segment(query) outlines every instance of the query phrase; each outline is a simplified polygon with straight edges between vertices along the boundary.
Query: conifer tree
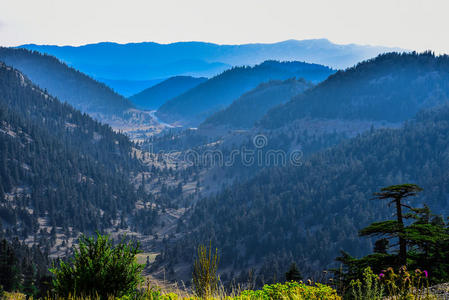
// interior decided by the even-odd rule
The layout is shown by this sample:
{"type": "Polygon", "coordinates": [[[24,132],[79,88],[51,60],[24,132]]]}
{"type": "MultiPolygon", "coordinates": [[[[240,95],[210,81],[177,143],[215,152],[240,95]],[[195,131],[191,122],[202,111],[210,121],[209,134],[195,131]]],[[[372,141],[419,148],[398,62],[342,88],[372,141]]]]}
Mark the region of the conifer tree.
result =
{"type": "Polygon", "coordinates": [[[293,262],[290,266],[289,270],[285,274],[287,282],[288,281],[298,281],[302,280],[302,276],[297,267],[296,263],[293,262]]]}
{"type": "Polygon", "coordinates": [[[410,209],[413,209],[408,205],[402,202],[405,198],[417,195],[418,192],[422,191],[422,188],[414,184],[402,184],[400,185],[395,185],[387,187],[381,189],[381,192],[373,194],[380,200],[387,199],[391,200],[388,206],[395,205],[396,214],[396,221],[383,221],[374,223],[360,231],[360,236],[386,236],[390,239],[396,237],[399,241],[399,253],[398,258],[401,265],[406,265],[407,255],[407,242],[404,236],[404,222],[403,207],[410,209]]]}
{"type": "Polygon", "coordinates": [[[412,184],[404,184],[383,188],[380,193],[375,194],[378,199],[392,199],[390,204],[394,204],[396,215],[396,220],[388,220],[373,223],[360,231],[359,236],[381,236],[382,238],[375,242],[374,253],[359,259],[353,257],[344,251],[341,256],[336,259],[343,264],[343,269],[333,271],[344,284],[361,277],[365,268],[370,267],[376,274],[389,267],[398,268],[405,266],[410,269],[419,268],[429,270],[433,273],[433,281],[449,280],[448,246],[449,242],[449,231],[441,217],[432,214],[426,204],[421,208],[412,207],[402,202],[405,198],[415,195],[422,190],[419,186],[412,184]],[[400,247],[391,253],[390,240],[397,240],[400,247]],[[407,212],[403,212],[403,208],[407,208],[407,212]]]}

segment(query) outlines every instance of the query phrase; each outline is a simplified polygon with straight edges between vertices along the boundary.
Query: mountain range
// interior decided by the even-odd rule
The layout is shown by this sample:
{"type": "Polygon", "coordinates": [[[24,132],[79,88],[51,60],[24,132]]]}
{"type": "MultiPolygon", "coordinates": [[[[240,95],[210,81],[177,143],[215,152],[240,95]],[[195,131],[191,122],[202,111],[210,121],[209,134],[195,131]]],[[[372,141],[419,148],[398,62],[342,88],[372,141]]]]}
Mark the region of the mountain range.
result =
{"type": "Polygon", "coordinates": [[[160,80],[179,75],[185,75],[197,77],[212,77],[234,66],[254,65],[259,64],[266,60],[294,61],[303,61],[325,65],[337,69],[342,69],[352,66],[358,62],[374,57],[381,53],[401,50],[396,48],[357,45],[353,44],[343,45],[335,44],[326,39],[314,39],[312,40],[289,40],[281,42],[268,44],[260,44],[223,45],[201,42],[180,42],[168,44],[162,44],[151,42],[120,44],[108,42],[81,46],[61,46],[28,44],[19,47],[41,52],[55,56],[69,65],[100,81],[107,83],[116,91],[125,95],[134,94],[142,90],[132,81],[153,80],[160,80]],[[129,81],[126,86],[124,80],[129,81]]]}
{"type": "Polygon", "coordinates": [[[290,78],[301,78],[313,82],[318,82],[323,80],[336,71],[322,65],[299,62],[290,62],[266,61],[253,67],[235,67],[220,74],[206,81],[178,96],[168,101],[159,108],[156,115],[162,120],[168,123],[172,123],[195,127],[212,114],[226,107],[244,93],[256,87],[261,83],[272,80],[284,80],[290,78]]]}

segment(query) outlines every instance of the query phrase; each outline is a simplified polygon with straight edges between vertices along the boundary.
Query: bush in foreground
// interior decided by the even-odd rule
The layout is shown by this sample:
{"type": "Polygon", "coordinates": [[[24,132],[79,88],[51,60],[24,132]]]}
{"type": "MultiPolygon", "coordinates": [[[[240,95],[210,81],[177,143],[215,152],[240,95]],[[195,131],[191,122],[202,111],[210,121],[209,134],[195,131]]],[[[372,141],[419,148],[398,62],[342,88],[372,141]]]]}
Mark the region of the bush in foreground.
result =
{"type": "Polygon", "coordinates": [[[198,297],[205,298],[209,297],[215,293],[218,289],[219,279],[217,274],[219,259],[218,254],[218,250],[212,251],[212,246],[210,243],[209,247],[202,245],[199,246],[198,249],[197,257],[194,263],[192,277],[193,284],[195,293],[198,297]]]}
{"type": "Polygon", "coordinates": [[[122,242],[115,246],[113,245],[108,236],[104,236],[97,234],[96,238],[92,237],[81,236],[79,240],[79,247],[74,249],[74,258],[68,262],[60,261],[59,267],[49,270],[54,274],[55,278],[53,282],[55,290],[58,296],[63,297],[67,297],[71,295],[104,299],[111,297],[120,297],[126,295],[133,295],[142,281],[141,272],[144,267],[136,262],[136,254],[139,253],[139,245],[134,245],[130,242],[126,243],[122,242]]]}
{"type": "Polygon", "coordinates": [[[313,286],[299,282],[295,282],[287,282],[283,284],[279,283],[270,285],[265,285],[261,290],[251,291],[253,290],[243,291],[240,296],[233,298],[237,300],[249,299],[285,299],[312,300],[325,299],[334,300],[341,299],[341,297],[337,295],[337,292],[329,286],[317,283],[313,286]]]}
{"type": "MultiPolygon", "coordinates": [[[[148,288],[144,293],[137,297],[138,300],[175,300],[182,299],[186,300],[209,299],[238,300],[253,300],[284,299],[307,300],[341,300],[341,297],[337,295],[337,292],[329,286],[318,284],[310,286],[300,282],[287,282],[283,284],[279,283],[276,284],[266,285],[260,290],[246,290],[239,293],[231,293],[231,295],[221,292],[217,292],[215,295],[202,297],[186,295],[180,291],[177,293],[168,293],[164,294],[160,289],[154,288],[148,288]]],[[[125,296],[119,300],[131,300],[132,298],[125,296]]]]}

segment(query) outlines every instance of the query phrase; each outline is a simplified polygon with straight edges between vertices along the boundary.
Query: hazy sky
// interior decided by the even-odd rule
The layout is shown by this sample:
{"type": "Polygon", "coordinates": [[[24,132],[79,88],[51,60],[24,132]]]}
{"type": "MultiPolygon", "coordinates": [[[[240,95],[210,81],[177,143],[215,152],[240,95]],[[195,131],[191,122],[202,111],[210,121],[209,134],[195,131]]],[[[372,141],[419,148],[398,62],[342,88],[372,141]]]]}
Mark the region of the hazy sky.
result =
{"type": "Polygon", "coordinates": [[[311,0],[307,1],[297,0],[163,0],[159,1],[149,0],[0,0],[0,45],[10,46],[28,43],[69,45],[77,45],[103,41],[128,42],[151,41],[166,43],[177,41],[205,41],[230,44],[256,42],[274,42],[289,39],[327,38],[335,43],[351,43],[393,46],[418,50],[432,49],[437,52],[449,52],[449,0],[311,0]]]}

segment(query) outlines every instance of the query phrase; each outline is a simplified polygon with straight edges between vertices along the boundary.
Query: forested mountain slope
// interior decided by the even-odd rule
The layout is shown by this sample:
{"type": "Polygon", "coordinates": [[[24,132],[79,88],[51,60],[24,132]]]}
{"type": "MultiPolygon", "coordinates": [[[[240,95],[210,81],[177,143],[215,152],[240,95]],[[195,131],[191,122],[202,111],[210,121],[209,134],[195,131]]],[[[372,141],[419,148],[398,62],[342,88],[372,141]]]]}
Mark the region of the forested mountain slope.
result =
{"type": "Polygon", "coordinates": [[[215,197],[205,198],[197,203],[186,225],[186,232],[190,232],[184,239],[160,257],[172,262],[178,257],[188,257],[196,244],[211,240],[221,251],[221,263],[227,266],[232,265],[237,269],[259,268],[258,278],[273,279],[273,274],[279,278],[285,271],[280,266],[288,266],[292,260],[298,262],[305,275],[332,265],[340,250],[344,249],[357,256],[367,253],[373,246],[368,239],[358,239],[358,230],[373,221],[388,218],[390,214],[385,202],[371,200],[373,194],[381,187],[404,182],[417,183],[425,189],[418,201],[427,203],[433,211],[446,216],[449,211],[449,105],[421,113],[416,120],[408,123],[399,129],[373,130],[325,151],[313,155],[300,166],[267,169],[248,182],[235,185],[215,197]]]}
{"type": "Polygon", "coordinates": [[[60,61],[56,58],[48,55],[43,55],[35,51],[33,52],[24,49],[8,48],[0,47],[0,60],[13,67],[19,70],[37,85],[59,99],[70,104],[83,112],[88,113],[101,119],[116,116],[120,116],[125,111],[133,107],[130,101],[113,91],[103,83],[98,82],[82,73],[68,66],[60,61]]]}
{"type": "Polygon", "coordinates": [[[130,173],[142,171],[141,163],[132,156],[132,145],[125,135],[114,133],[109,126],[101,124],[67,104],[63,104],[31,83],[23,74],[12,68],[0,63],[0,218],[9,235],[18,235],[24,238],[37,232],[41,226],[60,227],[68,232],[69,228],[78,231],[102,230],[111,226],[118,218],[125,227],[124,217],[131,214],[137,199],[137,194],[129,181],[130,173]]]}
{"type": "Polygon", "coordinates": [[[333,73],[333,70],[325,66],[300,62],[289,62],[267,61],[261,64],[251,67],[237,67],[226,71],[219,75],[212,78],[190,90],[172,99],[161,106],[157,112],[158,117],[167,122],[173,122],[188,125],[196,126],[213,113],[227,106],[244,93],[254,88],[261,83],[271,80],[283,80],[294,77],[316,82],[323,80],[333,73]]]}
{"type": "Polygon", "coordinates": [[[302,79],[291,78],[283,81],[279,80],[275,80],[260,84],[254,89],[244,94],[225,109],[214,114],[205,120],[200,127],[223,127],[235,129],[246,129],[250,128],[267,113],[268,110],[278,105],[289,101],[292,97],[297,95],[307,89],[313,87],[313,84],[302,79]]]}
{"type": "Polygon", "coordinates": [[[137,107],[142,109],[146,109],[153,110],[157,109],[166,102],[171,99],[177,96],[207,80],[208,79],[203,77],[197,78],[189,76],[176,76],[167,79],[128,98],[137,107]]]}
{"type": "Polygon", "coordinates": [[[350,121],[361,120],[396,122],[402,122],[412,117],[421,109],[431,107],[449,99],[449,56],[436,56],[431,53],[427,52],[422,54],[410,53],[389,53],[361,63],[344,71],[339,71],[317,86],[294,98],[287,103],[271,110],[260,122],[261,127],[270,129],[282,127],[302,119],[311,119],[346,120],[350,121]]]}

